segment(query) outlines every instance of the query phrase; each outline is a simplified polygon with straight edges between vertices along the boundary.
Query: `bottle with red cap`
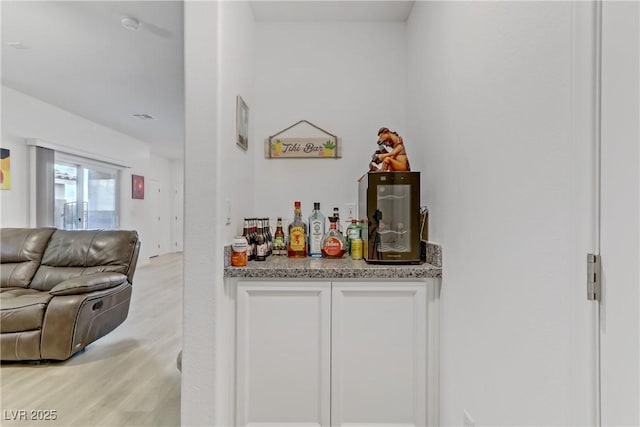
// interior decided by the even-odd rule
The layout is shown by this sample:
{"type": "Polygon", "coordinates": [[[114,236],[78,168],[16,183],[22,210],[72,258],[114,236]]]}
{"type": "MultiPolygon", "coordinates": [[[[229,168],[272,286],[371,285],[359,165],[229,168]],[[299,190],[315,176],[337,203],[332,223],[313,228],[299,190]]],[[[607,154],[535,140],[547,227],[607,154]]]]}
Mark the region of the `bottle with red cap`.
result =
{"type": "Polygon", "coordinates": [[[338,217],[333,216],[329,217],[330,223],[330,229],[325,236],[322,243],[322,256],[325,258],[342,258],[346,251],[347,247],[347,243],[345,237],[337,229],[338,217]]]}

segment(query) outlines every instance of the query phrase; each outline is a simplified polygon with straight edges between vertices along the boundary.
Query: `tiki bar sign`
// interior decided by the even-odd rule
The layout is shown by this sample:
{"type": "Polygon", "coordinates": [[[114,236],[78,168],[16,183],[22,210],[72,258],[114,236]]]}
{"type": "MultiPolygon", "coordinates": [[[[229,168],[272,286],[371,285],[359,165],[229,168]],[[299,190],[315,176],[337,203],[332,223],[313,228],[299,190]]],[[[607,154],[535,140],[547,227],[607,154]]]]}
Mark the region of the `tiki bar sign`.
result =
{"type": "Polygon", "coordinates": [[[265,141],[265,158],[340,158],[341,154],[339,147],[339,138],[305,120],[303,120],[269,137],[265,141]],[[306,137],[287,137],[279,136],[282,134],[303,122],[325,134],[324,136],[306,137]]]}
{"type": "Polygon", "coordinates": [[[337,158],[337,143],[329,139],[323,138],[278,138],[271,141],[269,157],[274,158],[324,157],[337,158]]]}

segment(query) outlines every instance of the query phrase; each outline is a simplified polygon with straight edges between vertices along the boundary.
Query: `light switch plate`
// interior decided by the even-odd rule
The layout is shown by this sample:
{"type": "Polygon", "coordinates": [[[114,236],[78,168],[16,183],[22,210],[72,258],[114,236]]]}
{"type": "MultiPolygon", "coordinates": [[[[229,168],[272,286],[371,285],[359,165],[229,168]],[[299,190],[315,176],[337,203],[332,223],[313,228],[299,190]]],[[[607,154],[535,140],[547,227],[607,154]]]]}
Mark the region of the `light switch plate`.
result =
{"type": "Polygon", "coordinates": [[[463,427],[475,427],[475,421],[465,409],[463,412],[463,427]]]}
{"type": "Polygon", "coordinates": [[[344,214],[346,219],[349,220],[352,218],[356,218],[356,204],[354,203],[346,203],[345,206],[344,210],[344,214]]]}
{"type": "Polygon", "coordinates": [[[231,223],[231,200],[227,198],[226,200],[225,198],[225,225],[230,225],[231,223]]]}

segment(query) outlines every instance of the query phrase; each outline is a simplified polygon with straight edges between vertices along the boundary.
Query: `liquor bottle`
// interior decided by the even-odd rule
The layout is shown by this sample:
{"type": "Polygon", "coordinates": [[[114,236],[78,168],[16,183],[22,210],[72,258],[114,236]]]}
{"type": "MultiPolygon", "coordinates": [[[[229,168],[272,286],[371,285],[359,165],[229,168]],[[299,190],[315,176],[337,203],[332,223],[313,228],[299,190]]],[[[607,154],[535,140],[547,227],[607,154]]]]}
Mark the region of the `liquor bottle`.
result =
{"type": "Polygon", "coordinates": [[[255,218],[250,218],[249,221],[250,242],[251,250],[251,259],[249,260],[255,260],[256,258],[257,248],[256,241],[257,235],[256,226],[256,222],[255,218]]]}
{"type": "Polygon", "coordinates": [[[282,225],[282,218],[278,216],[277,221],[277,227],[274,235],[273,250],[273,255],[286,255],[287,253],[285,241],[285,237],[282,225]]]}
{"type": "Polygon", "coordinates": [[[307,249],[307,224],[302,220],[301,204],[298,200],[294,204],[294,220],[289,226],[289,240],[287,250],[288,257],[293,258],[303,258],[307,257],[308,250],[307,249]]]}
{"type": "Polygon", "coordinates": [[[342,225],[340,221],[339,212],[339,208],[335,207],[333,209],[333,215],[336,219],[337,226],[337,230],[341,233],[343,233],[343,230],[342,225]]]}
{"type": "Polygon", "coordinates": [[[351,223],[347,228],[346,232],[347,244],[347,250],[351,255],[351,241],[354,240],[360,239],[360,228],[358,225],[358,220],[352,217],[351,223]]]}
{"type": "Polygon", "coordinates": [[[247,243],[246,248],[247,256],[247,260],[251,260],[254,258],[253,257],[250,232],[249,219],[244,217],[243,232],[242,236],[246,239],[247,243]]]}
{"type": "Polygon", "coordinates": [[[266,237],[267,247],[267,256],[270,256],[272,253],[273,239],[270,228],[270,220],[268,217],[263,219],[263,223],[264,233],[266,237]]]}
{"type": "Polygon", "coordinates": [[[264,231],[264,223],[263,219],[257,219],[257,226],[256,249],[256,261],[265,261],[267,256],[268,245],[267,244],[267,237],[264,231]]]}
{"type": "Polygon", "coordinates": [[[309,256],[314,257],[322,257],[322,241],[326,232],[326,225],[325,217],[320,210],[320,203],[315,201],[313,213],[309,218],[309,256]]]}
{"type": "Polygon", "coordinates": [[[337,230],[337,226],[338,218],[334,217],[329,217],[330,225],[330,229],[325,236],[322,243],[322,256],[325,258],[342,258],[346,250],[346,240],[342,233],[337,230]]]}
{"type": "MultiPolygon", "coordinates": [[[[268,227],[268,232],[270,241],[271,249],[270,253],[273,254],[274,237],[273,234],[271,227],[269,226],[268,227]]],[[[268,225],[269,223],[270,224],[270,219],[268,217],[268,225]]]]}

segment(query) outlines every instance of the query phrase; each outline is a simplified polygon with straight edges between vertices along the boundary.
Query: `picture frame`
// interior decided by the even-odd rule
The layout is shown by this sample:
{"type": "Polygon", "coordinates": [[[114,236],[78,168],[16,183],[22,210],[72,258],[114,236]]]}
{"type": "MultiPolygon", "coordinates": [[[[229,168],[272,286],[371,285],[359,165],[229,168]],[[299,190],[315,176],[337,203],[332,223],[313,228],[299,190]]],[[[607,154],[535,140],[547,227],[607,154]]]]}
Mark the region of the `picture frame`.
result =
{"type": "Polygon", "coordinates": [[[236,143],[242,150],[247,151],[248,149],[249,127],[249,108],[243,98],[239,95],[237,95],[236,100],[236,143]]]}
{"type": "Polygon", "coordinates": [[[0,190],[11,190],[11,162],[10,149],[0,148],[0,190]]]}
{"type": "Polygon", "coordinates": [[[144,176],[136,175],[132,175],[132,198],[135,199],[144,199],[144,176]]]}

